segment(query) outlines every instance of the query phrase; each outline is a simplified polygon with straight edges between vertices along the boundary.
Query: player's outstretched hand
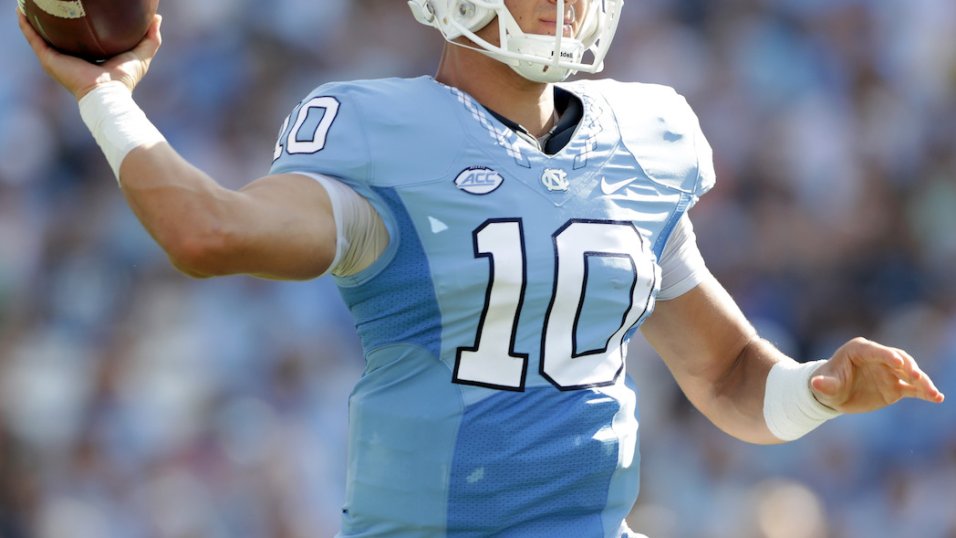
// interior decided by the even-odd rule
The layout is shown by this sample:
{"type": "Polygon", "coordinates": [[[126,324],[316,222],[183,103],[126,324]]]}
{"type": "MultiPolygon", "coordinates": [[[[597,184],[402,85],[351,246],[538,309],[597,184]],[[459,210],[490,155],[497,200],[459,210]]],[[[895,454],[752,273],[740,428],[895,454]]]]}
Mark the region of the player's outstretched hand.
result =
{"type": "Polygon", "coordinates": [[[818,368],[811,379],[811,388],[815,396],[821,403],[844,413],[860,413],[876,410],[892,404],[903,398],[916,398],[935,403],[942,403],[944,396],[925,373],[921,371],[913,357],[902,350],[885,346],[862,338],[855,338],[839,348],[830,360],[818,368]]]}
{"type": "Polygon", "coordinates": [[[123,82],[132,91],[147,72],[151,61],[161,45],[161,16],[156,15],[145,37],[134,49],[116,56],[100,64],[95,64],[76,57],[60,53],[45,42],[42,38],[30,25],[18,8],[19,26],[27,41],[37,56],[45,71],[74,95],[78,100],[99,84],[115,80],[123,82]]]}

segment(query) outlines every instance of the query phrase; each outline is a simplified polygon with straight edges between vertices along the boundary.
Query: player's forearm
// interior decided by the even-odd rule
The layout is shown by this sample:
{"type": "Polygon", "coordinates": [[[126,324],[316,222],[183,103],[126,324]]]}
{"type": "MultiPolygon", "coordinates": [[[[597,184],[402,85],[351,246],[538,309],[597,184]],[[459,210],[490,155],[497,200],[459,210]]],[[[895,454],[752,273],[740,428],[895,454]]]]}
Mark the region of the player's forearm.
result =
{"type": "Polygon", "coordinates": [[[220,261],[215,267],[212,262],[217,258],[210,253],[220,249],[216,246],[225,244],[229,235],[230,200],[236,194],[222,187],[206,174],[193,166],[180,156],[166,142],[149,146],[142,146],[131,151],[122,162],[120,170],[120,182],[129,206],[152,237],[169,256],[172,263],[181,271],[195,277],[207,277],[230,272],[220,261]]]}
{"type": "Polygon", "coordinates": [[[197,240],[208,238],[209,222],[214,222],[215,193],[220,189],[210,178],[184,161],[166,142],[165,138],[133,100],[129,87],[119,82],[111,81],[97,85],[78,100],[81,117],[93,136],[122,187],[131,207],[150,234],[169,255],[174,264],[188,274],[196,276],[208,276],[207,272],[194,265],[197,240]]]}
{"type": "Polygon", "coordinates": [[[120,174],[123,190],[131,208],[178,269],[194,277],[247,274],[269,279],[302,280],[314,278],[325,272],[333,260],[336,252],[336,228],[330,200],[325,191],[316,180],[297,174],[282,174],[263,177],[235,191],[221,186],[209,176],[186,161],[166,143],[134,149],[122,163],[120,174]]]}
{"type": "Polygon", "coordinates": [[[746,441],[761,444],[771,444],[795,440],[805,435],[827,421],[838,416],[841,412],[820,403],[811,390],[811,380],[826,361],[814,361],[799,363],[781,353],[767,341],[755,338],[741,351],[724,376],[713,384],[711,409],[705,412],[713,422],[732,435],[746,441]]]}
{"type": "Polygon", "coordinates": [[[755,330],[720,284],[711,276],[694,289],[675,299],[659,302],[654,313],[642,326],[642,332],[664,361],[685,395],[696,408],[718,427],[730,435],[749,442],[760,443],[777,442],[766,428],[762,415],[764,381],[772,365],[772,348],[758,337],[755,330]]]}
{"type": "Polygon", "coordinates": [[[254,273],[264,269],[255,260],[276,258],[256,255],[270,248],[269,226],[263,226],[258,219],[268,222],[275,219],[264,218],[249,208],[244,197],[236,192],[223,188],[207,175],[190,164],[171,148],[160,133],[133,100],[128,88],[119,83],[110,82],[98,86],[79,101],[81,116],[93,135],[118,179],[133,211],[158,244],[165,250],[176,267],[190,276],[203,277],[239,273],[254,273]]]}
{"type": "Polygon", "coordinates": [[[809,381],[802,383],[792,372],[797,363],[780,352],[770,343],[760,338],[730,296],[713,277],[708,277],[696,288],[675,299],[659,302],[654,313],[643,325],[642,332],[662,357],[686,396],[714,424],[732,436],[751,443],[769,444],[795,438],[821,414],[810,405],[808,410],[809,381]],[[775,383],[768,392],[768,376],[771,370],[780,370],[774,379],[788,381],[782,385],[775,383]],[[792,368],[774,369],[778,363],[792,368]],[[768,427],[768,415],[774,424],[768,427]]]}
{"type": "Polygon", "coordinates": [[[733,360],[728,362],[724,373],[711,384],[707,403],[701,405],[701,411],[716,425],[729,434],[739,439],[756,444],[774,444],[784,442],[772,434],[767,425],[764,410],[766,383],[770,371],[775,361],[792,361],[768,342],[755,336],[741,348],[739,353],[733,360]]]}

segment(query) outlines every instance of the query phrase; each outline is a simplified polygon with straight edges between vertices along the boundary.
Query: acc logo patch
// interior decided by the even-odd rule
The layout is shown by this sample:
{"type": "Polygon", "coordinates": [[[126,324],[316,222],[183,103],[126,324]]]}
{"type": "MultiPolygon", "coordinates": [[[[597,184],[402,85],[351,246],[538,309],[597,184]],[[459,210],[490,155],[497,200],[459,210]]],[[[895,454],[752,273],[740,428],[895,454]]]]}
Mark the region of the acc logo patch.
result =
{"type": "Polygon", "coordinates": [[[472,167],[461,172],[455,180],[456,185],[459,189],[471,194],[480,195],[486,195],[498,189],[504,183],[504,179],[497,171],[484,167],[472,167]]]}

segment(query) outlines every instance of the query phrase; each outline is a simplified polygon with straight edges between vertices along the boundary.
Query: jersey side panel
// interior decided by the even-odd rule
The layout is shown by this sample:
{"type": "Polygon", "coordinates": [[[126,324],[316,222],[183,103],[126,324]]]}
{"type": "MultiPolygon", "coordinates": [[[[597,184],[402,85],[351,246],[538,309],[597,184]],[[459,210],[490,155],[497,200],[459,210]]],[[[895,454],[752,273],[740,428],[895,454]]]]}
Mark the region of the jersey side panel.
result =
{"type": "Polygon", "coordinates": [[[432,354],[417,346],[402,344],[380,348],[368,354],[369,367],[354,389],[349,401],[349,439],[348,482],[340,537],[385,537],[412,538],[445,536],[448,488],[462,407],[460,394],[456,387],[448,382],[449,372],[432,354]]]}

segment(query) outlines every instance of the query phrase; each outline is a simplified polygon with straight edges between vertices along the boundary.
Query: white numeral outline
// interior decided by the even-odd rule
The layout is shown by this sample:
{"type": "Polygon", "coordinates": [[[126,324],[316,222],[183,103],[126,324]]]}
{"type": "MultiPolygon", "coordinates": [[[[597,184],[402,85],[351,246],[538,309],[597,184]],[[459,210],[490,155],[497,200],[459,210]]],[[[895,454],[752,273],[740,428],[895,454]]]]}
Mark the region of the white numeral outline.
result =
{"type": "MultiPolygon", "coordinates": [[[[624,345],[611,346],[615,340],[622,344],[624,338],[651,310],[657,274],[650,256],[635,256],[646,251],[645,241],[632,222],[622,221],[572,219],[551,235],[555,251],[554,283],[550,302],[543,322],[539,373],[552,384],[563,391],[613,385],[624,370],[624,345]],[[628,306],[622,317],[620,326],[609,336],[603,349],[578,350],[577,335],[589,282],[588,261],[593,256],[625,258],[629,260],[633,275],[628,306]]],[[[524,302],[527,280],[526,253],[522,219],[488,219],[473,232],[475,257],[489,259],[489,277],[484,306],[480,317],[474,347],[458,347],[453,377],[455,383],[522,392],[525,387],[529,354],[515,351],[519,318],[524,302]]]]}
{"type": "Polygon", "coordinates": [[[488,219],[472,233],[475,258],[488,258],[490,272],[484,306],[480,317],[474,347],[458,347],[453,377],[454,382],[458,383],[519,392],[524,390],[529,355],[515,352],[515,345],[519,316],[524,301],[527,279],[527,273],[523,225],[521,219],[488,219]],[[519,247],[520,257],[508,256],[517,243],[519,247]],[[518,301],[510,300],[517,295],[518,301]]]}
{"type": "Polygon", "coordinates": [[[279,159],[282,155],[284,148],[283,139],[284,141],[285,134],[291,118],[291,115],[286,117],[280,129],[278,137],[276,143],[274,151],[274,161],[279,159]]]}
{"type": "Polygon", "coordinates": [[[632,222],[583,219],[572,219],[552,235],[556,253],[554,281],[551,301],[546,312],[541,342],[540,374],[560,390],[576,390],[615,384],[625,367],[625,348],[621,344],[627,332],[646,316],[652,304],[652,291],[657,282],[652,260],[648,256],[634,257],[638,253],[646,252],[643,238],[632,222]],[[603,348],[578,352],[577,334],[589,281],[588,260],[592,257],[619,257],[629,260],[633,276],[629,292],[629,303],[619,326],[608,338],[603,348]],[[639,311],[634,307],[639,304],[644,307],[639,311]]]}
{"type": "Polygon", "coordinates": [[[313,154],[323,150],[326,146],[329,131],[334,123],[339,111],[340,103],[335,97],[315,97],[301,104],[295,114],[297,118],[285,138],[285,144],[282,144],[283,135],[291,117],[287,117],[280,132],[280,136],[275,149],[275,160],[281,156],[283,146],[290,155],[305,154],[313,154]],[[323,110],[324,113],[314,132],[304,139],[299,139],[300,133],[312,110],[323,110]]]}

